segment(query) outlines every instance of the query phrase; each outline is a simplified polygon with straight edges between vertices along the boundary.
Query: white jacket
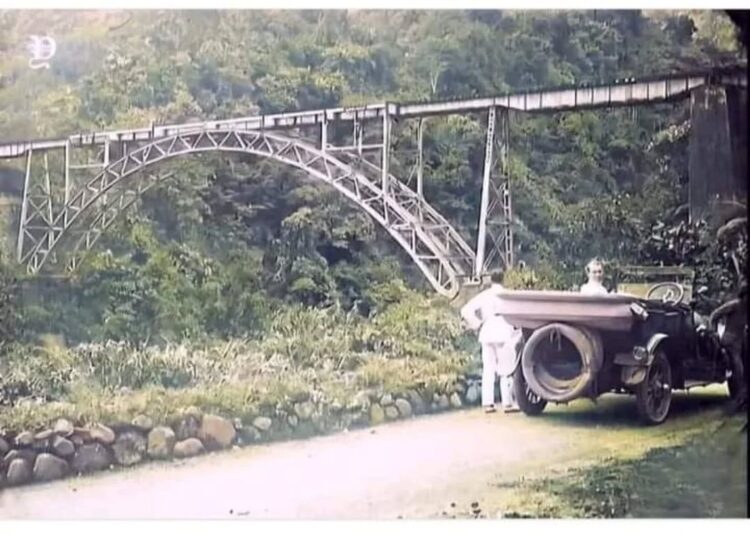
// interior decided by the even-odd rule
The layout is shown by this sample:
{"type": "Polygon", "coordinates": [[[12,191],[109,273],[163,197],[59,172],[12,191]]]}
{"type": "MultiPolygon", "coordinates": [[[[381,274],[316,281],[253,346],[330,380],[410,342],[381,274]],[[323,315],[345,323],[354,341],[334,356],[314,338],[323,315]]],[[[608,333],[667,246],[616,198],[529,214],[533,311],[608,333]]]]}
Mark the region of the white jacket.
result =
{"type": "Polygon", "coordinates": [[[478,339],[480,343],[509,343],[514,344],[521,333],[505,320],[499,313],[500,299],[497,292],[504,290],[502,286],[494,283],[491,287],[479,293],[466,304],[461,310],[462,317],[472,329],[479,329],[478,339]]]}
{"type": "Polygon", "coordinates": [[[580,293],[588,295],[604,295],[609,294],[607,290],[601,283],[593,282],[588,282],[580,287],[580,293]]]}

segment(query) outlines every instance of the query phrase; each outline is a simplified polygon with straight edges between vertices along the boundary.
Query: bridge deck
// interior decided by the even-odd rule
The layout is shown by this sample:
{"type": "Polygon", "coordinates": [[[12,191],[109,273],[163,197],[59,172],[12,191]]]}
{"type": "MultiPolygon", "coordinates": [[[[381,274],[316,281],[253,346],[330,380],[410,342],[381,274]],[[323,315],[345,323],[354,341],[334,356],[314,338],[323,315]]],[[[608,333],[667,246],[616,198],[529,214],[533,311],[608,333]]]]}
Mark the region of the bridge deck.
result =
{"type": "Polygon", "coordinates": [[[318,125],[327,122],[379,119],[386,113],[395,118],[414,118],[482,111],[494,106],[526,112],[549,112],[635,105],[675,100],[687,97],[693,89],[708,84],[747,86],[745,67],[739,67],[709,70],[696,73],[660,76],[637,80],[631,79],[593,86],[580,86],[519,92],[498,96],[437,102],[407,103],[382,103],[358,107],[336,108],[245,117],[223,120],[71,135],[67,138],[0,143],[0,158],[13,158],[25,155],[29,149],[40,150],[63,147],[68,143],[76,146],[102,144],[108,141],[142,141],[206,129],[274,130],[318,125]]]}

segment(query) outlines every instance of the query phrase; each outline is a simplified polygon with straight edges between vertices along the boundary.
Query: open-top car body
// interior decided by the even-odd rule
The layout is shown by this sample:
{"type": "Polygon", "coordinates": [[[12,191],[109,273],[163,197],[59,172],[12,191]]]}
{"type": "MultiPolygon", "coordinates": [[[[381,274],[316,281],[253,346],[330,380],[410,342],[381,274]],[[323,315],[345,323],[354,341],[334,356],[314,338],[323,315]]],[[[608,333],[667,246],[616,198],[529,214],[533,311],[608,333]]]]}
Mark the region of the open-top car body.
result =
{"type": "Polygon", "coordinates": [[[685,301],[685,288],[678,283],[654,285],[661,293],[658,299],[618,293],[598,296],[589,296],[574,292],[542,291],[503,291],[500,295],[502,304],[499,312],[510,323],[524,331],[524,344],[515,375],[515,393],[521,409],[530,416],[540,413],[548,402],[564,403],[579,398],[595,398],[608,391],[635,394],[639,416],[645,423],[658,424],[667,419],[673,390],[729,381],[730,394],[735,394],[742,382],[741,368],[727,346],[723,344],[719,333],[685,301]]]}

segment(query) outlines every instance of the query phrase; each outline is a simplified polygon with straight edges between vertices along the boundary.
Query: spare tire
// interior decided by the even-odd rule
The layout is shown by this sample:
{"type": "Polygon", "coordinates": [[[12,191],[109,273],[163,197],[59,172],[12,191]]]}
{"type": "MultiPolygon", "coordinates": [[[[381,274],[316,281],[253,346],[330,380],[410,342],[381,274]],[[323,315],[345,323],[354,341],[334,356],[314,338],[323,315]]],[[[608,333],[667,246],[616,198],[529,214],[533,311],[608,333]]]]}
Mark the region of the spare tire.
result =
{"type": "Polygon", "coordinates": [[[603,345],[598,333],[587,328],[558,323],[552,323],[537,329],[529,338],[525,345],[521,361],[523,375],[530,389],[545,401],[565,402],[584,396],[591,385],[603,362],[603,345]]]}

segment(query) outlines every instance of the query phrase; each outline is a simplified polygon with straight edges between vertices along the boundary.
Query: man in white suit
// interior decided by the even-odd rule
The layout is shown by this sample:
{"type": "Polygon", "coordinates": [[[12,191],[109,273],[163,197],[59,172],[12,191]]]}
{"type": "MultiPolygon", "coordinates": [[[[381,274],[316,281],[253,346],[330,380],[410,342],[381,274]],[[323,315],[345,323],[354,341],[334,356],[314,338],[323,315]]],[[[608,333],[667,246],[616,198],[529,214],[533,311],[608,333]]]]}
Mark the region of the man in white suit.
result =
{"type": "Polygon", "coordinates": [[[517,356],[516,347],[520,339],[521,331],[516,329],[498,314],[499,299],[498,293],[504,289],[499,283],[502,279],[502,273],[493,273],[492,278],[492,285],[470,300],[461,310],[461,315],[471,329],[478,330],[478,338],[481,345],[483,370],[482,379],[482,404],[486,412],[495,412],[495,386],[496,376],[500,375],[501,397],[504,411],[519,410],[513,392],[513,373],[517,366],[517,356]]]}

